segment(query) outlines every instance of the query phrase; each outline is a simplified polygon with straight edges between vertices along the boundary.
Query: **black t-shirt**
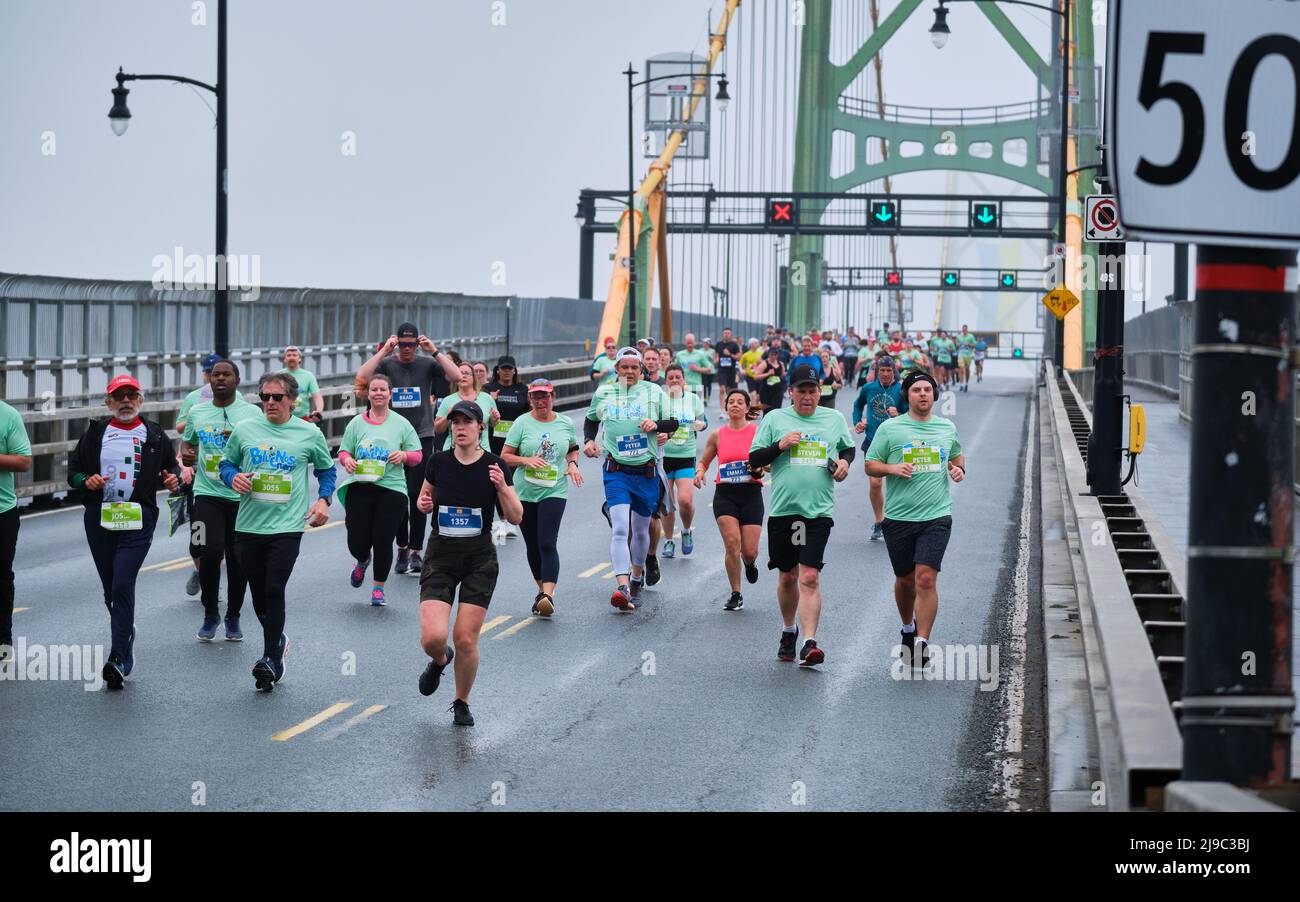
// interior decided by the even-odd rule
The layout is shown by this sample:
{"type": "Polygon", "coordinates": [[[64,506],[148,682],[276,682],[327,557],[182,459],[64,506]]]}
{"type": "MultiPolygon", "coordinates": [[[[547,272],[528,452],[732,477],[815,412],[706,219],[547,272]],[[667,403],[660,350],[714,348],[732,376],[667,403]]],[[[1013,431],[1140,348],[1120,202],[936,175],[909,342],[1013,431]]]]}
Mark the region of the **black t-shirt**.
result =
{"type": "Polygon", "coordinates": [[[454,450],[432,453],[426,466],[425,478],[434,488],[434,509],[431,516],[432,534],[449,541],[464,542],[466,548],[492,544],[491,532],[497,492],[490,479],[489,468],[494,463],[505,473],[505,463],[497,456],[485,451],[473,464],[465,465],[456,459],[454,450]]]}
{"type": "Polygon", "coordinates": [[[408,420],[422,439],[434,436],[434,406],[439,398],[445,394],[447,383],[440,364],[433,358],[426,356],[416,356],[409,365],[401,363],[396,354],[382,359],[374,371],[388,376],[391,381],[392,393],[391,408],[408,420]]]}
{"type": "MultiPolygon", "coordinates": [[[[721,362],[729,357],[734,360],[738,359],[741,354],[741,349],[739,344],[734,341],[721,341],[715,346],[718,353],[719,363],[720,368],[728,365],[721,362]]],[[[733,363],[729,365],[733,368],[737,365],[733,363]]]]}
{"type": "Polygon", "coordinates": [[[512,422],[530,411],[531,406],[528,400],[527,386],[518,382],[505,386],[494,380],[486,385],[483,390],[489,394],[497,391],[496,402],[500,416],[500,420],[504,422],[512,422]]]}

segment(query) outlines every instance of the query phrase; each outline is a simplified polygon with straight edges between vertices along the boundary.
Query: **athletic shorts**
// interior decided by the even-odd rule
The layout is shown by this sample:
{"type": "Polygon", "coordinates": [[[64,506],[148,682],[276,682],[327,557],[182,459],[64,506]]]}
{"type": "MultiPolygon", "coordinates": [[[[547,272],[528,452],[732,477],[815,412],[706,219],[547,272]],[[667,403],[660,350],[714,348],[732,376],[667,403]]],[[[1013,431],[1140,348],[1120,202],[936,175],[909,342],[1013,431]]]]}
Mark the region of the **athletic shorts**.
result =
{"type": "Polygon", "coordinates": [[[695,459],[686,457],[673,457],[665,456],[662,461],[663,473],[668,480],[683,479],[693,479],[695,475],[695,459]]]}
{"type": "Polygon", "coordinates": [[[603,479],[606,502],[611,508],[621,504],[628,504],[636,514],[648,517],[655,516],[661,495],[662,483],[655,473],[645,476],[604,468],[603,479]]]}
{"type": "Polygon", "coordinates": [[[756,394],[760,391],[761,385],[761,381],[751,376],[746,376],[746,381],[749,391],[756,394]]]}
{"type": "Polygon", "coordinates": [[[764,506],[761,485],[729,484],[716,484],[713,500],[713,511],[715,518],[732,517],[738,520],[740,526],[761,526],[764,518],[764,506]]]}
{"type": "Polygon", "coordinates": [[[952,520],[951,515],[927,521],[902,521],[886,519],[882,522],[882,529],[889,556],[896,576],[906,576],[914,572],[916,564],[924,564],[939,572],[951,532],[952,520]]]}
{"type": "Polygon", "coordinates": [[[961,353],[958,358],[961,365],[969,365],[973,359],[973,353],[961,353]]]}
{"type": "Polygon", "coordinates": [[[444,539],[435,534],[429,537],[420,580],[420,601],[437,600],[450,604],[456,601],[456,593],[459,586],[459,603],[487,608],[496,586],[499,570],[495,546],[490,543],[468,552],[455,540],[444,539]]]}
{"type": "Polygon", "coordinates": [[[985,352],[976,351],[974,354],[974,360],[978,362],[983,362],[985,358],[985,352]]]}
{"type": "Polygon", "coordinates": [[[831,517],[807,518],[799,516],[773,516],[768,519],[767,526],[769,553],[768,569],[775,569],[783,573],[793,571],[798,564],[822,570],[824,553],[834,521],[831,517]]]}
{"type": "Polygon", "coordinates": [[[730,366],[719,366],[717,374],[719,384],[724,387],[728,388],[736,384],[737,367],[734,363],[730,366]]]}

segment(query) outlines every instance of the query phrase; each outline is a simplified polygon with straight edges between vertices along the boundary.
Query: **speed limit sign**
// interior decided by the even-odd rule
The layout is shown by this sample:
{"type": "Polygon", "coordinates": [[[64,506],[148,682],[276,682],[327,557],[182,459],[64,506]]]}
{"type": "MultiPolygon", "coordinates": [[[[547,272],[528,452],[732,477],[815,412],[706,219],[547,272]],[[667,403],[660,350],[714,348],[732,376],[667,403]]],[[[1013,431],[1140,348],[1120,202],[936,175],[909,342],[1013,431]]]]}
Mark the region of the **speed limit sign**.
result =
{"type": "Polygon", "coordinates": [[[1300,3],[1295,0],[1110,0],[1107,93],[1107,153],[1112,186],[1119,197],[1121,222],[1130,234],[1149,240],[1288,247],[1300,245],[1300,3]]]}

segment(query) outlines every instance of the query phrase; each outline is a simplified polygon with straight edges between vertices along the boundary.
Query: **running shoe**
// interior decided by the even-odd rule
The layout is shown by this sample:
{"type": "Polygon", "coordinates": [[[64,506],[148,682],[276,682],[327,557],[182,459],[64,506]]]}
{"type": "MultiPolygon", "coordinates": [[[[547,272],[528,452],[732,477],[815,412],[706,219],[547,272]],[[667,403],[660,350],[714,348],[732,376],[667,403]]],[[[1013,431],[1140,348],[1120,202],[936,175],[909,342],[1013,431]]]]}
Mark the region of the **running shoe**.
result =
{"type": "Polygon", "coordinates": [[[407,573],[409,569],[409,557],[410,553],[409,548],[399,548],[397,551],[397,556],[394,568],[394,572],[401,574],[407,573]]]}
{"type": "Polygon", "coordinates": [[[370,606],[378,607],[387,605],[383,587],[375,586],[372,590],[370,601],[370,606]]]}
{"type": "Polygon", "coordinates": [[[472,714],[467,703],[459,699],[455,699],[447,711],[453,712],[453,721],[455,725],[462,726],[473,726],[475,722],[472,714]]]}
{"type": "Polygon", "coordinates": [[[197,634],[198,641],[211,642],[215,637],[217,628],[220,623],[220,619],[214,615],[207,615],[197,634]]]}
{"type": "Polygon", "coordinates": [[[117,656],[111,656],[102,669],[102,676],[109,690],[119,690],[122,688],[124,679],[123,665],[117,656]]]}
{"type": "Polygon", "coordinates": [[[447,658],[445,663],[439,665],[431,659],[419,679],[419,691],[424,696],[431,696],[439,686],[441,677],[446,668],[454,658],[454,650],[451,646],[447,646],[447,658]]]}
{"type": "Polygon", "coordinates": [[[634,600],[639,600],[644,588],[645,582],[643,578],[630,577],[629,586],[630,597],[634,600]]]}
{"type": "Polygon", "coordinates": [[[913,666],[917,668],[924,669],[931,664],[932,656],[928,642],[924,642],[921,647],[921,652],[919,662],[917,662],[914,651],[913,658],[913,666]]]}
{"type": "Polygon", "coordinates": [[[872,531],[870,538],[871,541],[879,541],[883,539],[883,528],[882,523],[878,522],[873,524],[872,531]]]}
{"type": "Polygon", "coordinates": [[[647,556],[645,567],[645,586],[654,586],[660,581],[661,575],[659,563],[655,555],[652,554],[647,556]]]}
{"type": "Polygon", "coordinates": [[[817,645],[815,640],[809,639],[805,641],[800,653],[800,662],[801,666],[811,666],[818,665],[824,662],[825,658],[825,654],[817,645]]]}
{"type": "Polygon", "coordinates": [[[197,569],[193,569],[187,582],[185,591],[191,597],[199,594],[201,587],[199,573],[197,569]]]}
{"type": "Polygon", "coordinates": [[[796,651],[797,630],[792,632],[782,631],[778,652],[778,660],[784,662],[794,662],[796,651]]]}
{"type": "Polygon", "coordinates": [[[126,655],[122,668],[123,676],[129,676],[133,670],[135,661],[134,654],[134,644],[136,637],[136,631],[133,624],[128,641],[126,655]]]}
{"type": "Polygon", "coordinates": [[[905,650],[903,657],[909,665],[912,661],[914,650],[914,643],[916,634],[914,630],[910,632],[900,630],[901,639],[900,644],[905,650]]]}
{"type": "Polygon", "coordinates": [[[622,611],[626,611],[635,610],[636,606],[633,602],[629,586],[617,585],[611,596],[611,605],[622,611]]]}
{"type": "Polygon", "coordinates": [[[546,593],[539,592],[532,607],[532,613],[545,618],[549,618],[554,613],[554,607],[553,598],[546,593]]]}
{"type": "Polygon", "coordinates": [[[252,672],[255,682],[256,691],[271,692],[275,681],[275,669],[273,660],[264,656],[255,663],[252,672]]]}
{"type": "Polygon", "coordinates": [[[422,575],[423,564],[421,556],[419,552],[413,550],[409,552],[409,560],[407,573],[418,578],[422,575]]]}
{"type": "Polygon", "coordinates": [[[664,559],[671,559],[675,557],[675,543],[672,539],[664,540],[662,552],[661,552],[664,559]]]}
{"type": "Polygon", "coordinates": [[[755,561],[745,561],[744,566],[746,579],[751,584],[756,584],[759,577],[759,572],[755,561]]]}
{"type": "Polygon", "coordinates": [[[364,580],[369,561],[356,563],[353,568],[350,577],[350,582],[353,588],[359,588],[364,580]]]}
{"type": "Polygon", "coordinates": [[[732,592],[728,600],[724,604],[724,610],[729,611],[735,611],[743,609],[743,599],[740,592],[732,592]]]}
{"type": "Polygon", "coordinates": [[[226,616],[224,623],[226,641],[242,641],[243,635],[240,625],[240,618],[237,616],[226,616]]]}
{"type": "Polygon", "coordinates": [[[693,530],[683,530],[682,535],[682,548],[684,556],[692,554],[694,549],[693,530]]]}

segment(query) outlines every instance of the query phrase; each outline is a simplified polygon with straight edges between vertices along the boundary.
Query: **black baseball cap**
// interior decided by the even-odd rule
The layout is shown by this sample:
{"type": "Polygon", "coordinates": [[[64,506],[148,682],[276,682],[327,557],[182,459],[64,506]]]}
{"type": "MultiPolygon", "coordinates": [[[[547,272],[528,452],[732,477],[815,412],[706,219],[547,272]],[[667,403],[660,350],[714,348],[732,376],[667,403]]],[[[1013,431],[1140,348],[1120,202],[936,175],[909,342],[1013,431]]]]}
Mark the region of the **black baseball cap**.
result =
{"type": "Polygon", "coordinates": [[[506,367],[517,368],[516,359],[510,355],[502,355],[497,362],[496,367],[506,367]]]}
{"type": "Polygon", "coordinates": [[[926,381],[930,383],[932,388],[932,392],[936,397],[939,393],[936,380],[930,374],[923,372],[913,372],[904,379],[902,385],[902,392],[905,397],[908,394],[912,386],[919,381],[926,381]]]}
{"type": "Polygon", "coordinates": [[[418,337],[420,333],[416,325],[410,322],[405,322],[397,327],[396,334],[398,338],[409,337],[418,337]]]}
{"type": "Polygon", "coordinates": [[[811,365],[804,363],[795,367],[791,372],[789,383],[792,387],[810,382],[819,385],[821,380],[816,371],[811,365]]]}
{"type": "Polygon", "coordinates": [[[449,420],[458,413],[471,418],[480,424],[484,422],[482,410],[475,401],[461,400],[453,406],[448,415],[449,420]]]}

